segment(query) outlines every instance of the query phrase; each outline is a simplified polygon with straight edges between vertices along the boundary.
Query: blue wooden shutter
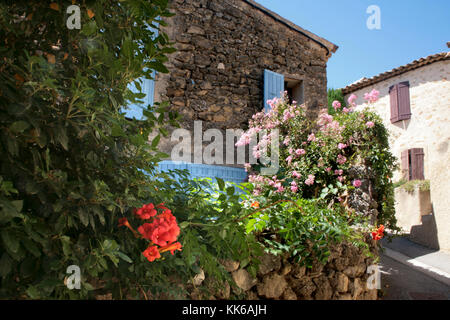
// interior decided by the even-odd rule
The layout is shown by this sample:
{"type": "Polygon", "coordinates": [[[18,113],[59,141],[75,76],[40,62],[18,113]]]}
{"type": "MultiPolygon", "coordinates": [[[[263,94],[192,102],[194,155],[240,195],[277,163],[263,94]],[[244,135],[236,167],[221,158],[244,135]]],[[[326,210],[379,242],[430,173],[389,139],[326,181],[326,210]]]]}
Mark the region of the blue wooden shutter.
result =
{"type": "Polygon", "coordinates": [[[160,171],[165,172],[177,169],[181,170],[185,169],[189,170],[190,178],[210,178],[215,180],[215,178],[220,178],[226,181],[238,183],[242,183],[246,180],[247,176],[245,169],[232,167],[198,164],[182,162],[167,161],[163,161],[158,164],[160,171]]]}
{"type": "Polygon", "coordinates": [[[266,112],[270,110],[270,106],[267,103],[267,101],[276,97],[281,98],[282,93],[284,90],[284,75],[276,73],[269,70],[264,70],[264,98],[263,105],[264,103],[264,108],[266,112]]]}
{"type": "MultiPolygon", "coordinates": [[[[134,83],[130,83],[128,87],[130,90],[136,93],[140,93],[141,92],[146,94],[146,96],[143,100],[143,103],[139,104],[131,104],[127,106],[128,107],[123,109],[127,118],[141,120],[145,119],[143,112],[143,108],[146,108],[149,104],[153,106],[154,100],[154,93],[156,72],[154,70],[151,75],[153,79],[147,79],[143,77],[137,80],[140,82],[141,87],[142,91],[139,91],[136,87],[134,83]]],[[[160,31],[156,28],[149,27],[153,32],[153,40],[157,37],[160,31]]]]}
{"type": "MultiPolygon", "coordinates": [[[[142,99],[144,103],[140,104],[131,104],[124,108],[125,116],[132,119],[134,118],[138,120],[142,120],[145,119],[143,112],[143,108],[146,108],[149,104],[153,106],[154,100],[154,86],[155,84],[153,79],[150,79],[141,78],[136,81],[140,81],[142,92],[146,94],[146,97],[142,99]]],[[[129,83],[129,89],[134,92],[139,93],[140,91],[136,87],[134,83],[129,83]]],[[[154,78],[156,74],[153,70],[152,77],[154,78]]]]}

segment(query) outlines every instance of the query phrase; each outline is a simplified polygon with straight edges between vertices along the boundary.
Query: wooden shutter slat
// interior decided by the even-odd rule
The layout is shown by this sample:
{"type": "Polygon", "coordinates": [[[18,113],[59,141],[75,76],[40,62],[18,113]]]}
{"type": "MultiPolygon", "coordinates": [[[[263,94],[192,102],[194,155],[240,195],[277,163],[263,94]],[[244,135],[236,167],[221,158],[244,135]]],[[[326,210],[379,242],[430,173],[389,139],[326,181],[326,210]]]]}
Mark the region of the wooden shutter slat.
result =
{"type": "Polygon", "coordinates": [[[403,180],[404,179],[408,181],[410,180],[410,175],[409,156],[409,150],[406,150],[401,153],[401,168],[403,180]]]}
{"type": "Polygon", "coordinates": [[[409,86],[409,82],[402,82],[398,84],[398,120],[406,120],[411,118],[410,97],[409,86]]]}
{"type": "Polygon", "coordinates": [[[398,99],[398,85],[394,85],[389,88],[390,99],[390,103],[391,117],[390,119],[392,124],[393,123],[400,121],[399,120],[398,99]]]}
{"type": "Polygon", "coordinates": [[[411,152],[411,156],[412,176],[412,180],[424,180],[424,152],[422,148],[414,148],[410,150],[411,152]]]}

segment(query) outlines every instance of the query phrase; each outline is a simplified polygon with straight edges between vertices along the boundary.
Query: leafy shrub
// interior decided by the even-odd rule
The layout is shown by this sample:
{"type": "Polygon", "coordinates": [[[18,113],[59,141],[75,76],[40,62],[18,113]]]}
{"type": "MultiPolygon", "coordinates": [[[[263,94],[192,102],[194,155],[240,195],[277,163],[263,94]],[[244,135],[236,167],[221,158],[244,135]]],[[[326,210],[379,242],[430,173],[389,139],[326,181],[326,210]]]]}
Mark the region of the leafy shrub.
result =
{"type": "Polygon", "coordinates": [[[153,70],[165,72],[166,55],[174,51],[166,34],[162,32],[155,36],[154,30],[165,24],[163,18],[170,16],[168,1],[133,1],[101,0],[91,4],[81,4],[81,30],[66,29],[66,8],[71,1],[40,2],[18,1],[11,4],[0,3],[0,33],[2,41],[0,83],[0,232],[0,258],[1,298],[92,298],[99,293],[112,293],[114,298],[143,298],[163,292],[179,297],[183,292],[177,284],[188,282],[202,267],[207,274],[224,278],[225,272],[216,258],[248,259],[252,240],[234,221],[234,216],[239,214],[237,197],[230,192],[220,197],[220,209],[209,203],[209,195],[202,184],[155,171],[156,165],[164,155],[158,151],[159,134],[150,144],[147,137],[157,129],[161,135],[167,134],[161,125],[169,123],[176,126],[177,115],[169,112],[165,103],[145,107],[143,112],[147,119],[140,121],[125,119],[122,108],[143,98],[144,93],[134,93],[127,88],[132,82],[140,89],[139,78],[150,79],[153,70]],[[184,250],[150,263],[142,254],[147,242],[143,239],[136,239],[127,229],[118,226],[120,218],[128,217],[132,223],[133,209],[148,203],[162,203],[171,208],[181,227],[180,241],[184,250]],[[81,290],[70,290],[63,284],[68,276],[66,269],[71,265],[79,265],[82,277],[81,290]],[[224,213],[216,220],[210,220],[220,213],[224,213]]]}
{"type": "MultiPolygon", "coordinates": [[[[342,239],[337,235],[349,235],[348,224],[362,224],[361,218],[355,215],[353,210],[348,205],[349,196],[357,188],[361,186],[361,180],[371,179],[378,197],[378,222],[389,228],[397,230],[394,208],[393,185],[390,178],[395,167],[395,159],[389,151],[387,131],[381,120],[375,113],[365,110],[357,112],[338,105],[334,117],[323,110],[318,119],[310,120],[305,113],[305,107],[287,104],[286,99],[274,99],[268,102],[272,108],[267,114],[264,113],[255,114],[249,124],[250,129],[238,141],[237,145],[247,145],[256,134],[260,135],[259,143],[253,148],[253,154],[256,159],[260,159],[264,153],[278,156],[277,151],[270,148],[272,140],[277,138],[276,132],[278,132],[281,143],[279,151],[280,167],[276,175],[264,177],[262,170],[266,167],[260,162],[254,165],[247,165],[248,170],[253,170],[249,177],[249,182],[254,183],[253,200],[263,207],[278,204],[271,215],[270,211],[252,216],[247,225],[247,231],[264,232],[268,228],[268,233],[274,232],[281,235],[285,232],[288,225],[296,225],[296,228],[303,230],[299,224],[308,222],[310,218],[318,223],[316,225],[310,224],[310,233],[305,237],[318,244],[330,243],[342,239]],[[373,172],[370,176],[358,176],[350,179],[350,173],[355,166],[369,167],[373,172]],[[334,215],[335,229],[332,233],[323,228],[324,216],[334,215]],[[302,205],[310,208],[305,217],[299,214],[305,210],[302,205]],[[293,208],[294,212],[289,204],[297,204],[293,208]],[[280,207],[279,203],[288,203],[280,207]],[[313,202],[304,202],[307,199],[313,202]]],[[[299,246],[297,242],[292,242],[294,238],[281,238],[281,240],[291,239],[285,249],[290,251],[299,246]]],[[[274,242],[271,242],[272,247],[276,247],[274,242]]]]}
{"type": "Polygon", "coordinates": [[[414,180],[408,181],[401,179],[403,180],[401,180],[394,184],[394,188],[398,188],[397,187],[401,188],[410,193],[413,193],[416,189],[417,188],[421,191],[429,191],[430,189],[430,181],[428,180],[414,180]]]}
{"type": "Polygon", "coordinates": [[[353,242],[355,245],[367,248],[363,235],[352,228],[349,222],[348,212],[342,207],[338,205],[330,207],[321,199],[306,200],[296,196],[290,200],[278,200],[260,210],[255,209],[246,221],[246,229],[248,233],[256,232],[260,241],[266,245],[268,252],[277,255],[286,253],[297,262],[311,267],[314,260],[325,264],[330,253],[330,245],[345,241],[353,242]]]}

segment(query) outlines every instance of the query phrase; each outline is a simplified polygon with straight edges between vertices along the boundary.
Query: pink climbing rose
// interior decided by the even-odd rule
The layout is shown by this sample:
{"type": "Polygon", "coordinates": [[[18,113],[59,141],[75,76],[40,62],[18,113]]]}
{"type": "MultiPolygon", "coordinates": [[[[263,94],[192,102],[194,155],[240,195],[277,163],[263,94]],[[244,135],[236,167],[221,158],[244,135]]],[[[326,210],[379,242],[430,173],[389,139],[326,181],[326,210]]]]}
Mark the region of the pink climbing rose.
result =
{"type": "Polygon", "coordinates": [[[297,193],[298,189],[297,183],[294,181],[292,181],[291,184],[291,191],[295,193],[297,193]]]}
{"type": "Polygon", "coordinates": [[[293,171],[292,174],[293,177],[298,179],[301,177],[301,173],[300,175],[297,171],[293,171]]]}
{"type": "Polygon", "coordinates": [[[357,188],[359,188],[361,185],[362,184],[360,180],[356,179],[353,181],[353,186],[357,188]]]}
{"type": "Polygon", "coordinates": [[[339,101],[335,100],[336,101],[333,101],[332,105],[335,110],[335,111],[341,107],[341,103],[339,101]]]}
{"type": "Polygon", "coordinates": [[[356,106],[355,99],[356,101],[357,97],[355,94],[352,94],[348,99],[348,103],[352,106],[356,106]]]}
{"type": "Polygon", "coordinates": [[[364,95],[364,99],[370,103],[373,103],[377,101],[379,97],[379,91],[378,91],[374,89],[369,93],[365,93],[364,95]]]}
{"type": "Polygon", "coordinates": [[[315,176],[313,175],[308,175],[308,179],[305,180],[305,184],[310,186],[311,185],[315,184],[314,183],[315,176]]]}
{"type": "Polygon", "coordinates": [[[369,121],[366,123],[366,126],[369,128],[373,128],[375,124],[373,123],[375,122],[369,121]]]}
{"type": "Polygon", "coordinates": [[[337,158],[337,162],[342,165],[343,164],[347,161],[347,158],[344,156],[340,154],[339,154],[337,158]]]}
{"type": "Polygon", "coordinates": [[[314,141],[316,141],[316,138],[314,133],[311,133],[308,137],[308,139],[307,139],[309,142],[314,141]]]}

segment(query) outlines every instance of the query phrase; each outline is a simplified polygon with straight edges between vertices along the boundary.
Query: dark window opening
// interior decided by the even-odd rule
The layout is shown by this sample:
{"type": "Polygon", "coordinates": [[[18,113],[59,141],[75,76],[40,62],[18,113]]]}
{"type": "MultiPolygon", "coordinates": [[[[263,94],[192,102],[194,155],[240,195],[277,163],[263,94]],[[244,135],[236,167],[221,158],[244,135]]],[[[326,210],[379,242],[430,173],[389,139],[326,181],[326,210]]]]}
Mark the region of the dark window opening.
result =
{"type": "Polygon", "coordinates": [[[301,80],[296,80],[286,79],[285,84],[284,82],[285,90],[286,91],[287,91],[289,102],[291,105],[295,101],[297,105],[300,105],[304,103],[304,90],[303,81],[301,80]]]}

